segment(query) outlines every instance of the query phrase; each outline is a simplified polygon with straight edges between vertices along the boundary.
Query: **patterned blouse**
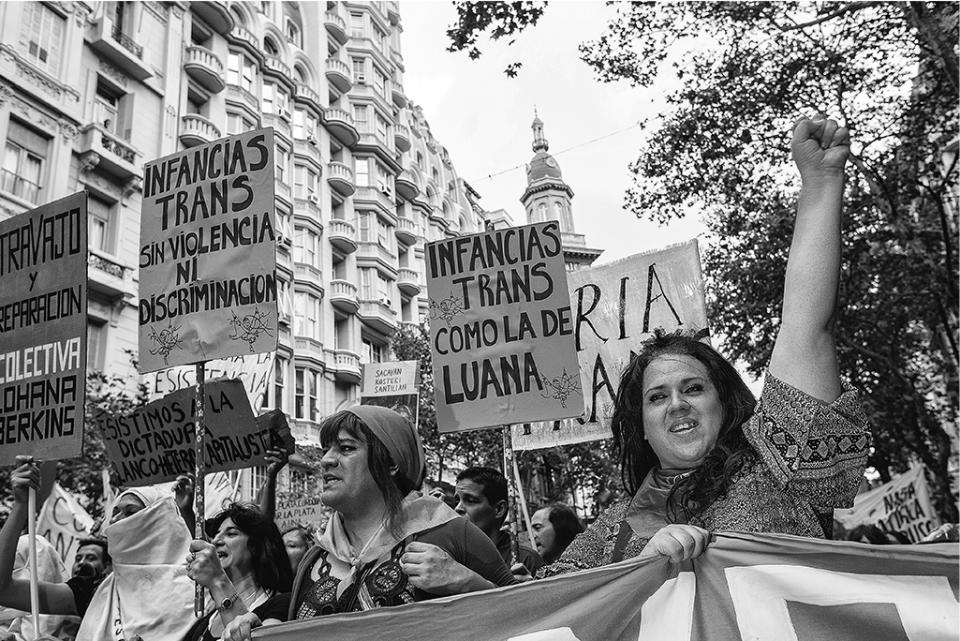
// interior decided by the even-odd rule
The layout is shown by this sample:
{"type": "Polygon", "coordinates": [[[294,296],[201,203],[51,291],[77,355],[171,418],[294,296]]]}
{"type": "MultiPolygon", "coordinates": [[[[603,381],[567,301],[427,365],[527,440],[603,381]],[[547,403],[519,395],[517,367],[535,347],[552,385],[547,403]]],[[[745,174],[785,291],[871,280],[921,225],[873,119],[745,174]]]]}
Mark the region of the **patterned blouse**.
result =
{"type": "MultiPolygon", "coordinates": [[[[870,431],[856,391],[847,384],[835,402],[827,404],[777,379],[768,372],[761,397],[754,413],[742,428],[756,455],[753,461],[745,464],[734,478],[726,495],[716,501],[689,523],[713,531],[771,532],[822,538],[832,525],[833,508],[851,507],[860,484],[871,441],[870,431]]],[[[536,576],[543,577],[604,565],[612,562],[615,547],[620,548],[617,557],[628,558],[639,555],[653,533],[630,531],[629,539],[616,544],[622,525],[631,511],[632,499],[618,502],[602,513],[586,531],[579,535],[556,562],[541,569],[536,576]]]]}

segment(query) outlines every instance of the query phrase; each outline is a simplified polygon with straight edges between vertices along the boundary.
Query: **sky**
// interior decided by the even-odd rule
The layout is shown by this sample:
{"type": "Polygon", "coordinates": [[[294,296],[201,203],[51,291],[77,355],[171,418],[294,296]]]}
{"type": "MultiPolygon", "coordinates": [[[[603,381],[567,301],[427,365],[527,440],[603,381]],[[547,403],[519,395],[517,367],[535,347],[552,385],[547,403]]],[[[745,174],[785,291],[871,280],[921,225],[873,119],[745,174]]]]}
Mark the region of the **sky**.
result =
{"type": "Polygon", "coordinates": [[[628,83],[602,83],[595,79],[591,68],[578,57],[577,44],[598,37],[615,10],[597,1],[550,2],[537,26],[520,34],[513,45],[481,41],[482,57],[471,61],[465,52],[448,53],[447,27],[455,22],[456,12],[451,1],[403,0],[400,5],[402,33],[401,46],[406,69],[403,80],[405,94],[422,108],[435,138],[447,148],[458,174],[479,192],[485,210],[507,209],[516,224],[526,224],[525,213],[519,199],[526,185],[525,163],[533,157],[531,125],[536,107],[553,154],[575,195],[572,202],[576,231],[586,235],[587,246],[604,250],[597,265],[696,237],[704,229],[694,216],[665,227],[641,220],[623,209],[625,191],[632,182],[628,166],[636,158],[645,136],[637,122],[655,117],[666,108],[662,97],[676,82],[668,76],[652,89],[631,88],[628,83]],[[517,78],[508,78],[502,70],[517,59],[523,63],[517,78]]]}

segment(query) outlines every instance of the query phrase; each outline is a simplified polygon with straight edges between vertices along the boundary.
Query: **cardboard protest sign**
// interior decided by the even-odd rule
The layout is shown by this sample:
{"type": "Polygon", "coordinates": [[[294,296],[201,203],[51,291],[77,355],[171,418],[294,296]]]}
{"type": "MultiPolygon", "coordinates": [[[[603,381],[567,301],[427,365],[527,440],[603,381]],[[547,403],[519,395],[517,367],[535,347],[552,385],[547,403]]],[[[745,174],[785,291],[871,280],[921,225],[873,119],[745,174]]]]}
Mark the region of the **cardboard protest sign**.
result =
{"type": "Polygon", "coordinates": [[[419,361],[399,361],[395,362],[377,362],[362,365],[360,403],[367,405],[375,405],[390,408],[405,416],[412,424],[417,425],[419,403],[419,361]]]}
{"type": "Polygon", "coordinates": [[[304,527],[319,528],[323,519],[324,506],[318,499],[300,498],[278,503],[274,520],[279,530],[283,532],[293,527],[304,527]]]}
{"type": "MultiPolygon", "coordinates": [[[[173,480],[181,473],[193,473],[195,469],[194,389],[182,389],[129,414],[121,416],[104,416],[98,419],[109,457],[119,475],[119,484],[126,486],[141,486],[173,480]]],[[[204,425],[206,438],[204,444],[206,473],[267,464],[263,455],[271,446],[272,433],[269,425],[259,425],[253,415],[242,383],[236,380],[211,382],[205,385],[204,425]]]]}
{"type": "Polygon", "coordinates": [[[276,224],[274,194],[274,140],[272,128],[238,134],[145,164],[140,246],[139,353],[141,372],[238,355],[275,351],[277,343],[276,224]]]}
{"type": "Polygon", "coordinates": [[[851,530],[860,525],[875,525],[886,532],[899,532],[907,536],[911,542],[915,543],[941,525],[937,512],[934,510],[922,466],[914,465],[910,470],[889,482],[855,497],[853,509],[834,510],[834,518],[847,530],[851,530]]]}
{"type": "Polygon", "coordinates": [[[0,466],[12,464],[17,455],[32,455],[46,459],[60,459],[79,456],[82,452],[85,390],[87,307],[87,201],[85,192],[80,192],[0,222],[0,392],[0,466]]]}
{"type": "Polygon", "coordinates": [[[584,406],[574,343],[573,323],[559,225],[556,221],[542,223],[441,240],[427,244],[427,282],[429,295],[430,331],[438,426],[442,433],[521,422],[580,416],[584,406]]]}
{"type": "Polygon", "coordinates": [[[61,559],[68,567],[72,566],[81,539],[89,537],[95,521],[79,503],[73,495],[62,488],[58,483],[54,483],[51,493],[42,506],[37,521],[37,532],[45,538],[53,545],[61,559]]]}
{"type": "MultiPolygon", "coordinates": [[[[263,400],[270,384],[275,354],[271,352],[257,354],[231,357],[209,361],[205,364],[205,377],[207,382],[217,379],[240,379],[247,391],[251,407],[256,411],[263,406],[263,400]]],[[[196,368],[192,366],[179,366],[146,374],[142,377],[147,387],[147,391],[151,400],[156,400],[178,389],[193,388],[196,383],[196,368]]]]}
{"type": "Polygon", "coordinates": [[[572,272],[567,275],[573,312],[573,333],[579,357],[580,384],[584,394],[585,411],[583,416],[570,420],[527,423],[513,426],[513,447],[517,450],[536,449],[611,437],[610,424],[615,396],[621,374],[640,345],[658,327],[672,332],[678,328],[707,336],[707,317],[701,268],[696,239],[660,250],[638,254],[609,264],[572,272]]]}

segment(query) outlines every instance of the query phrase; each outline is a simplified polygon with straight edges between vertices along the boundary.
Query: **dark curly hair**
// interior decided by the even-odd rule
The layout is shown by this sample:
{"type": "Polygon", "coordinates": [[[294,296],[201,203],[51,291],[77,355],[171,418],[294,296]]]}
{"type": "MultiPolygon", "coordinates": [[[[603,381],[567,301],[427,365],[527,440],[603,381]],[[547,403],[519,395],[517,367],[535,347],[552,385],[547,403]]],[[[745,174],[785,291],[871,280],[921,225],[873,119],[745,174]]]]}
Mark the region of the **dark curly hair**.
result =
{"type": "Polygon", "coordinates": [[[569,506],[563,503],[555,502],[544,506],[549,509],[548,518],[554,530],[554,550],[549,559],[545,555],[544,560],[548,564],[554,562],[578,535],[583,532],[585,528],[574,510],[569,506]]]}
{"type": "Polygon", "coordinates": [[[231,519],[238,529],[248,536],[247,546],[251,555],[254,579],[258,586],[279,593],[289,592],[292,588],[293,574],[282,537],[275,523],[264,515],[257,505],[240,503],[233,503],[215,516],[205,522],[205,530],[208,537],[213,540],[225,519],[231,519]]]}
{"type": "Polygon", "coordinates": [[[668,517],[675,521],[695,516],[726,494],[733,478],[743,465],[753,460],[755,455],[741,428],[754,411],[757,401],[734,367],[709,345],[682,331],[667,333],[658,328],[650,339],[643,342],[641,352],[634,356],[622,375],[615,400],[615,406],[611,424],[615,447],[619,456],[622,481],[632,495],[636,493],[647,474],[660,465],[660,461],[644,436],[643,413],[643,379],[646,368],[655,359],[664,355],[687,355],[701,362],[706,368],[711,382],[716,389],[723,411],[722,422],[715,445],[698,469],[675,485],[668,499],[668,517]]]}

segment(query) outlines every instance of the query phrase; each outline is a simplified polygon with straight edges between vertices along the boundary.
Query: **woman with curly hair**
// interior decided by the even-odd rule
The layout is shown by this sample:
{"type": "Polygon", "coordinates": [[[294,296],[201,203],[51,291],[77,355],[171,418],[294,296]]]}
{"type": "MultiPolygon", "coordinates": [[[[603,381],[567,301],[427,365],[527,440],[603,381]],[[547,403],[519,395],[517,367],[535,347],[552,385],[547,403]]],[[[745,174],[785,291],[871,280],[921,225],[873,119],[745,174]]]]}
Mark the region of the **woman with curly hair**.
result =
{"type": "Polygon", "coordinates": [[[759,404],[731,364],[709,346],[688,335],[656,332],[623,372],[615,401],[612,428],[624,482],[634,498],[612,506],[576,539],[556,563],[541,570],[541,576],[610,563],[627,557],[665,555],[678,562],[700,555],[710,541],[710,531],[775,532],[830,539],[833,508],[850,506],[859,486],[870,443],[869,430],[854,389],[841,384],[832,329],[840,271],[840,219],[845,163],[849,150],[849,133],[834,121],[803,119],[795,124],[791,147],[802,181],[794,233],[785,276],[782,318],[759,404]]]}
{"type": "Polygon", "coordinates": [[[266,517],[257,506],[235,503],[205,523],[205,529],[210,541],[196,540],[191,543],[187,563],[187,573],[189,577],[206,588],[210,597],[207,613],[197,621],[184,637],[184,641],[213,641],[222,637],[225,626],[239,616],[252,612],[265,622],[285,622],[293,576],[284,542],[275,523],[266,517]]]}

